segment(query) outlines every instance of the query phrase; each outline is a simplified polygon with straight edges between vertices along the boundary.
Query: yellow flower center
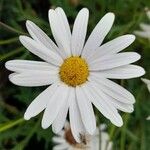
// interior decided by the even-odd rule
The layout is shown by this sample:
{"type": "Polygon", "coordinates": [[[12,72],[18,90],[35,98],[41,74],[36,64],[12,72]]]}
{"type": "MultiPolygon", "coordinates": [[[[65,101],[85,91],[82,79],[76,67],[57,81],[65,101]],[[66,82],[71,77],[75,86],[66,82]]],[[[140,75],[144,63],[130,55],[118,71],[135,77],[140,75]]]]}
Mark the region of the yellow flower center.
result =
{"type": "Polygon", "coordinates": [[[89,77],[89,72],[87,63],[86,63],[85,59],[75,56],[74,57],[70,57],[64,60],[64,62],[61,66],[60,68],[60,72],[59,72],[61,80],[67,84],[67,85],[75,87],[75,86],[80,85],[86,82],[87,80],[88,75],[89,77]]]}

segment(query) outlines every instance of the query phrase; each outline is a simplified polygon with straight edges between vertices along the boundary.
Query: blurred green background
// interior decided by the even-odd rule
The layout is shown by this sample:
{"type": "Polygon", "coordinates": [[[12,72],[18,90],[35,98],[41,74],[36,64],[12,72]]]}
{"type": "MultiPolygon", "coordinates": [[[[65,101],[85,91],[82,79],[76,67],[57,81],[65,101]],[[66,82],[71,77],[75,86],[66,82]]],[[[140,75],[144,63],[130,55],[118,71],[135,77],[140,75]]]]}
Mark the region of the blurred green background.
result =
{"type": "MultiPolygon", "coordinates": [[[[37,24],[40,27],[53,39],[51,33],[48,21],[48,11],[50,8],[54,8],[58,6],[62,7],[65,11],[68,17],[71,27],[72,27],[75,17],[81,8],[86,7],[90,10],[90,16],[88,30],[88,35],[92,30],[93,28],[103,15],[108,12],[114,12],[116,16],[115,23],[108,36],[106,37],[105,42],[123,34],[131,33],[135,30],[139,29],[139,23],[144,22],[150,23],[145,13],[150,6],[150,0],[0,0],[0,74],[0,150],[23,150],[21,149],[30,150],[34,149],[41,150],[48,150],[52,149],[53,144],[51,139],[53,135],[51,128],[43,130],[40,125],[41,117],[40,115],[29,121],[24,121],[23,118],[24,113],[27,107],[31,102],[45,87],[41,88],[26,88],[13,85],[8,80],[8,76],[9,72],[5,69],[4,65],[7,60],[19,58],[20,59],[37,59],[37,57],[28,52],[21,44],[18,39],[18,36],[22,34],[28,34],[25,27],[25,21],[30,20],[37,24]]],[[[116,81],[121,84],[127,89],[133,93],[136,98],[135,110],[132,114],[122,113],[124,124],[120,129],[114,126],[98,112],[98,117],[100,122],[105,122],[108,126],[107,130],[110,135],[111,139],[114,143],[113,150],[150,150],[150,121],[145,120],[149,114],[150,116],[150,95],[144,83],[140,79],[133,79],[120,81],[116,81]]],[[[136,41],[127,49],[124,51],[135,51],[141,54],[142,58],[137,64],[144,67],[146,71],[146,73],[144,77],[150,79],[150,41],[137,37],[136,41]]]]}

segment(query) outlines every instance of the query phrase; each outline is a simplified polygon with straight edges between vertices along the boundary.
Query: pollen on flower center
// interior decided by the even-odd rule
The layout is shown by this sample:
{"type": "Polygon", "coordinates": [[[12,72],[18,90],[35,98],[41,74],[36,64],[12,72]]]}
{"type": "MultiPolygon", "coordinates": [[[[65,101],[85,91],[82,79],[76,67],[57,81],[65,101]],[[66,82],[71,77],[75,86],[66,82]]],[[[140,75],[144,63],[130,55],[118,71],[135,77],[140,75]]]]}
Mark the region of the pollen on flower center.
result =
{"type": "Polygon", "coordinates": [[[75,86],[80,85],[86,82],[87,80],[87,78],[89,74],[88,66],[85,60],[85,59],[75,56],[76,57],[70,57],[64,60],[64,62],[61,66],[60,68],[60,72],[59,72],[61,80],[67,84],[67,85],[75,87],[75,86]]]}

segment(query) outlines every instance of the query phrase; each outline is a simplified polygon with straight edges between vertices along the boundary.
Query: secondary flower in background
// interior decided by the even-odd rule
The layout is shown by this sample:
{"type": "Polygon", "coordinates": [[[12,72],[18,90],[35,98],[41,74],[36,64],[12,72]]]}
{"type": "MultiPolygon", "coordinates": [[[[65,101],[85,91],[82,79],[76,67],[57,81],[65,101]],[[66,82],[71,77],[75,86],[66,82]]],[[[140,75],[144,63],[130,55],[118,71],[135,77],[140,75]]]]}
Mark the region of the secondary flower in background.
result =
{"type": "Polygon", "coordinates": [[[79,12],[75,20],[72,33],[71,33],[68,21],[64,11],[60,8],[56,8],[55,10],[51,9],[49,11],[49,20],[52,32],[57,45],[38,27],[33,22],[29,21],[26,22],[27,29],[32,38],[25,36],[20,36],[21,43],[31,52],[45,61],[46,62],[23,60],[11,60],[6,63],[6,68],[14,72],[9,77],[10,81],[15,84],[21,86],[27,86],[31,87],[38,86],[50,85],[47,89],[38,96],[29,106],[25,113],[24,118],[27,120],[37,115],[45,109],[42,121],[42,128],[48,128],[52,123],[52,128],[55,133],[57,133],[63,128],[68,111],[69,109],[69,114],[71,130],[74,137],[77,142],[80,142],[80,135],[89,134],[91,135],[95,133],[96,127],[96,122],[92,104],[107,118],[115,125],[119,127],[122,126],[123,122],[121,117],[118,112],[118,110],[131,113],[133,110],[133,104],[135,100],[134,96],[124,88],[108,79],[106,78],[115,79],[127,79],[142,76],[144,73],[144,69],[136,65],[130,65],[140,59],[140,55],[135,52],[126,52],[118,53],[120,52],[131,44],[135,39],[135,35],[124,35],[102,45],[103,40],[110,30],[113,24],[115,17],[113,13],[108,13],[101,19],[92,32],[85,44],[85,42],[89,13],[88,9],[84,8],[79,12]]]}
{"type": "MultiPolygon", "coordinates": [[[[150,24],[141,23],[140,25],[140,29],[141,27],[142,31],[134,31],[135,35],[139,36],[143,38],[147,38],[150,39],[150,24]]],[[[148,12],[146,13],[150,21],[150,11],[146,11],[148,12]]]]}
{"type": "Polygon", "coordinates": [[[91,136],[89,135],[85,135],[84,140],[82,143],[77,143],[74,139],[72,135],[70,127],[68,123],[66,123],[64,130],[60,131],[57,135],[53,137],[53,141],[56,145],[53,148],[53,150],[59,150],[57,149],[64,150],[86,150],[84,149],[89,150],[112,150],[112,145],[114,144],[110,141],[108,133],[104,131],[106,127],[105,124],[103,124],[96,128],[95,134],[91,136]]]}

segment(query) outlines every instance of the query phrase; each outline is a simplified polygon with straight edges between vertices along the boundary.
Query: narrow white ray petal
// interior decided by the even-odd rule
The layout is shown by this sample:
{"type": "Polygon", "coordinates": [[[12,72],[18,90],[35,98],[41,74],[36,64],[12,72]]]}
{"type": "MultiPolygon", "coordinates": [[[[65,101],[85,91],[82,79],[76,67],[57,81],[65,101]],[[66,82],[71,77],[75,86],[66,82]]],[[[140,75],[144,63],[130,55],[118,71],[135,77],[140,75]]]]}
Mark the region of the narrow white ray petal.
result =
{"type": "Polygon", "coordinates": [[[123,66],[111,69],[99,71],[98,72],[94,72],[96,73],[101,77],[103,77],[113,79],[129,79],[137,77],[139,77],[145,74],[145,71],[142,67],[134,65],[126,65],[124,66],[123,66]]]}
{"type": "Polygon", "coordinates": [[[64,30],[65,33],[66,31],[66,34],[69,40],[71,37],[71,32],[68,20],[66,15],[64,11],[61,7],[57,7],[55,10],[57,14],[57,17],[58,15],[64,27],[65,32],[64,30]]]}
{"type": "Polygon", "coordinates": [[[69,147],[67,143],[65,143],[63,144],[57,145],[53,147],[53,150],[67,150],[69,147]]]}
{"type": "Polygon", "coordinates": [[[141,79],[146,85],[150,85],[150,80],[149,80],[145,78],[141,78],[141,79]]]}
{"type": "Polygon", "coordinates": [[[53,132],[57,134],[57,133],[61,131],[65,124],[66,119],[68,110],[69,108],[69,101],[68,103],[69,96],[66,101],[61,108],[57,116],[52,125],[52,128],[53,132]]]}
{"type": "Polygon", "coordinates": [[[47,105],[50,99],[50,98],[53,94],[57,88],[58,85],[56,84],[54,84],[50,86],[40,94],[40,95],[36,97],[28,107],[24,115],[24,117],[27,121],[28,120],[33,117],[37,115],[46,108],[47,105]]]}
{"type": "Polygon", "coordinates": [[[147,86],[149,93],[150,91],[150,80],[143,78],[140,79],[147,85],[147,86]]]}
{"type": "Polygon", "coordinates": [[[88,39],[83,50],[82,55],[83,57],[87,57],[91,55],[95,49],[97,49],[102,43],[105,37],[108,33],[110,30],[113,24],[114,20],[115,17],[113,13],[107,13],[99,22],[96,26],[91,34],[88,39]]]}
{"type": "Polygon", "coordinates": [[[45,71],[51,72],[49,71],[58,71],[58,67],[55,66],[51,64],[44,62],[39,61],[23,60],[9,60],[11,61],[7,61],[5,64],[5,66],[8,70],[21,73],[22,72],[36,72],[34,71],[38,72],[45,71]]]}
{"type": "Polygon", "coordinates": [[[96,82],[101,85],[103,91],[110,96],[119,101],[127,104],[131,104],[135,103],[135,99],[133,95],[128,91],[126,89],[119,85],[114,82],[104,78],[99,77],[97,74],[91,74],[90,78],[89,76],[89,81],[93,81],[96,82]]]}
{"type": "Polygon", "coordinates": [[[140,26],[142,30],[150,32],[150,25],[143,23],[141,23],[140,26]]]}
{"type": "Polygon", "coordinates": [[[52,139],[53,142],[56,143],[65,143],[67,141],[63,138],[65,137],[60,137],[54,136],[52,139]]]}
{"type": "Polygon", "coordinates": [[[107,118],[114,124],[119,127],[123,125],[123,122],[121,117],[117,111],[117,110],[112,104],[107,101],[107,99],[101,90],[99,90],[97,84],[94,82],[90,82],[86,84],[84,89],[89,99],[102,114],[107,118]]]}
{"type": "Polygon", "coordinates": [[[42,120],[42,127],[45,129],[49,127],[53,122],[56,118],[61,108],[66,102],[69,92],[69,87],[63,84],[61,84],[56,90],[50,99],[46,109],[45,110],[42,120]]]}
{"type": "Polygon", "coordinates": [[[150,116],[149,117],[148,115],[147,120],[150,120],[150,116]]]}
{"type": "Polygon", "coordinates": [[[99,47],[95,50],[93,51],[92,55],[89,55],[87,59],[89,60],[87,61],[91,61],[96,59],[101,58],[106,55],[111,55],[119,52],[126,48],[132,43],[134,42],[135,38],[135,36],[133,35],[124,35],[119,37],[118,37],[106,43],[99,47]]]}
{"type": "Polygon", "coordinates": [[[62,56],[63,57],[64,57],[64,53],[61,53],[64,51],[59,50],[57,46],[55,44],[42,30],[35,24],[31,21],[28,20],[26,23],[26,26],[28,31],[34,40],[38,41],[38,43],[39,41],[41,45],[42,44],[50,50],[51,50],[56,53],[56,52],[62,56]]]}
{"type": "Polygon", "coordinates": [[[102,137],[101,140],[101,150],[112,150],[112,143],[109,138],[108,133],[104,132],[103,133],[102,131],[100,136],[102,137]],[[106,149],[106,147],[107,147],[107,148],[106,149]]]}
{"type": "Polygon", "coordinates": [[[44,46],[39,43],[40,42],[35,41],[32,39],[26,36],[20,36],[19,38],[21,43],[31,52],[39,57],[44,60],[55,65],[60,66],[58,65],[62,64],[63,60],[62,59],[59,55],[48,49],[44,46]]]}
{"type": "Polygon", "coordinates": [[[67,57],[71,55],[71,51],[70,46],[71,37],[70,34],[67,34],[71,31],[68,31],[68,23],[66,23],[66,19],[67,19],[64,13],[60,8],[58,9],[55,10],[57,11],[50,9],[49,12],[49,20],[52,32],[56,42],[60,50],[62,50],[65,55],[65,57],[67,57]]]}
{"type": "Polygon", "coordinates": [[[123,102],[121,102],[108,95],[108,94],[104,92],[103,87],[104,86],[99,85],[98,88],[99,86],[99,90],[101,90],[101,91],[105,96],[108,102],[113,105],[116,109],[121,110],[121,111],[130,113],[133,112],[134,108],[133,109],[133,104],[127,104],[123,102]]]}
{"type": "Polygon", "coordinates": [[[150,32],[144,31],[134,31],[134,34],[143,38],[149,38],[150,40],[150,32]]]}
{"type": "Polygon", "coordinates": [[[77,103],[75,92],[75,90],[73,87],[70,92],[69,103],[69,112],[70,124],[72,133],[76,141],[79,143],[81,142],[80,135],[84,133],[85,131],[85,129],[82,121],[80,112],[79,107],[77,103]]]}
{"type": "Polygon", "coordinates": [[[87,28],[88,23],[89,13],[88,9],[84,8],[78,13],[78,14],[74,23],[72,35],[71,42],[71,48],[73,56],[80,56],[82,51],[86,36],[87,28]]]}
{"type": "Polygon", "coordinates": [[[28,87],[41,86],[49,85],[57,81],[59,81],[58,72],[57,74],[55,70],[54,72],[52,71],[48,71],[50,72],[46,71],[47,72],[42,71],[43,72],[29,72],[17,73],[13,73],[9,75],[9,79],[12,83],[16,85],[28,87]]]}
{"type": "Polygon", "coordinates": [[[88,133],[92,135],[92,133],[93,135],[96,129],[96,122],[93,109],[91,102],[88,99],[87,101],[87,97],[83,90],[83,87],[76,87],[76,91],[77,99],[78,104],[81,115],[82,120],[85,127],[88,133]]]}
{"type": "Polygon", "coordinates": [[[131,63],[135,62],[140,59],[141,56],[138,53],[134,52],[123,52],[125,53],[120,53],[108,56],[94,60],[93,61],[89,63],[89,69],[92,71],[105,70],[114,68],[130,64],[131,63]]]}
{"type": "Polygon", "coordinates": [[[107,100],[111,103],[112,103],[112,106],[113,104],[115,108],[124,112],[130,113],[134,111],[134,109],[133,104],[128,104],[118,101],[104,93],[108,98],[107,100]]]}
{"type": "Polygon", "coordinates": [[[57,134],[58,136],[62,136],[66,133],[64,132],[66,131],[62,130],[58,133],[57,134]]]}

